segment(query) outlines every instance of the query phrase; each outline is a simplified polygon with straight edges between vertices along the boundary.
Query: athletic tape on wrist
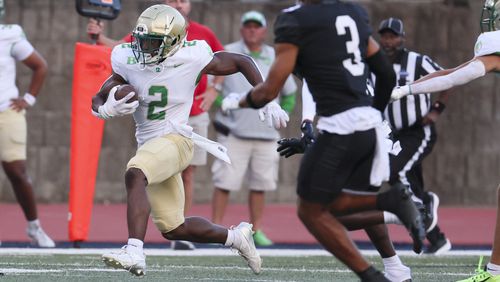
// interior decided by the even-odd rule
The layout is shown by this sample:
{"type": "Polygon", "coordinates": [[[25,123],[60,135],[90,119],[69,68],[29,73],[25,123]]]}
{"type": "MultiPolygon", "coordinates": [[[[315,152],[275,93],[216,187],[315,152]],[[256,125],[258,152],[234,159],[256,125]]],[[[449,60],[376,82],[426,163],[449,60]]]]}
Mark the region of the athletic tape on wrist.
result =
{"type": "Polygon", "coordinates": [[[24,97],[23,95],[23,100],[30,106],[31,106],[35,105],[36,101],[36,97],[29,93],[25,93],[24,97]]]}

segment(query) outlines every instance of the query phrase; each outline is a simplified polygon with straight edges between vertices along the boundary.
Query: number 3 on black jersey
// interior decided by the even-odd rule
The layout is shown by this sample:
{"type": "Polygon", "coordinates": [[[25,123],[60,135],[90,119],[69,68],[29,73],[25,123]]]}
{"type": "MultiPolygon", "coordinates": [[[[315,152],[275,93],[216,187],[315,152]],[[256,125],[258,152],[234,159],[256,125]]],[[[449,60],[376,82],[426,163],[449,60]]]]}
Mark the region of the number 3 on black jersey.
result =
{"type": "Polygon", "coordinates": [[[361,52],[359,48],[359,44],[360,42],[359,38],[359,34],[356,23],[350,16],[346,15],[341,15],[336,18],[335,24],[338,35],[345,35],[349,29],[351,36],[351,40],[346,42],[347,54],[354,54],[354,59],[349,58],[344,60],[343,63],[344,68],[348,70],[353,76],[360,76],[364,74],[364,70],[365,66],[362,61],[361,52]]]}

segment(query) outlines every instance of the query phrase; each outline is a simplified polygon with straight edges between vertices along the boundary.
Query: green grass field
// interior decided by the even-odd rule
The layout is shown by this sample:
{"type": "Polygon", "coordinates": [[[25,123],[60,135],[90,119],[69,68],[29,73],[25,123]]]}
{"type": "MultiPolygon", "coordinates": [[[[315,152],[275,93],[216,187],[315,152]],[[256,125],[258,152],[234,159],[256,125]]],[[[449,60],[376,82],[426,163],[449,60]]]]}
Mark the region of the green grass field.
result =
{"type": "MultiPolygon", "coordinates": [[[[135,281],[200,281],[359,281],[349,270],[333,258],[324,256],[282,257],[263,257],[263,272],[259,275],[254,275],[246,266],[241,258],[237,256],[216,256],[190,257],[148,256],[147,261],[148,265],[147,274],[144,278],[137,278],[124,271],[106,268],[100,260],[100,255],[11,255],[1,254],[0,259],[0,282],[13,281],[135,281]]],[[[413,281],[455,281],[469,276],[476,267],[478,258],[474,256],[443,256],[439,257],[425,256],[405,256],[401,259],[413,270],[413,281]]],[[[369,259],[381,270],[381,260],[377,257],[370,256],[369,259]]]]}

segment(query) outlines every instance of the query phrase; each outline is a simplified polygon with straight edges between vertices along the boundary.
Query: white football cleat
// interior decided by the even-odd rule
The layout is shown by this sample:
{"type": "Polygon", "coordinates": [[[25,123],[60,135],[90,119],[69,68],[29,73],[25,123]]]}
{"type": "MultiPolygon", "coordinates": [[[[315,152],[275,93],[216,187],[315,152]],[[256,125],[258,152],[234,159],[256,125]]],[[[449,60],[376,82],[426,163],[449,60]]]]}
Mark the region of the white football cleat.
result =
{"type": "Polygon", "coordinates": [[[392,282],[407,282],[412,281],[411,273],[411,269],[410,268],[406,266],[401,264],[398,268],[392,267],[386,267],[384,270],[384,276],[389,280],[392,282]]]}
{"type": "Polygon", "coordinates": [[[55,244],[53,240],[48,236],[40,226],[39,226],[35,228],[29,228],[29,226],[26,230],[27,235],[32,239],[31,244],[35,246],[46,248],[54,248],[55,244]]]}
{"type": "Polygon", "coordinates": [[[124,269],[128,271],[137,276],[145,276],[146,272],[145,254],[141,254],[133,252],[127,250],[127,244],[121,248],[121,251],[107,253],[102,255],[102,259],[105,264],[110,267],[118,269],[124,269]]]}
{"type": "Polygon", "coordinates": [[[240,243],[238,245],[234,244],[232,247],[238,250],[238,254],[244,258],[247,261],[248,265],[255,274],[260,274],[261,270],[262,259],[256,249],[253,238],[253,233],[252,229],[253,225],[245,222],[241,222],[238,226],[234,227],[235,235],[240,238],[236,241],[240,243]]]}

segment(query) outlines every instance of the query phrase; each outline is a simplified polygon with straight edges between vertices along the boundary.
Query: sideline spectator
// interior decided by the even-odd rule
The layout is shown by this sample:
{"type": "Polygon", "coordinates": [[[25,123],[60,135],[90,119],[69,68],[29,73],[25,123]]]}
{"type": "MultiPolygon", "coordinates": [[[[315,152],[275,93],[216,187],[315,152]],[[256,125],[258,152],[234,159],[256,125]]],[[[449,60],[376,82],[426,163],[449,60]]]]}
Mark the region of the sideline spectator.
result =
{"type": "MultiPolygon", "coordinates": [[[[231,191],[239,190],[243,182],[247,184],[250,191],[248,202],[250,214],[250,220],[254,228],[254,240],[256,245],[261,246],[272,245],[272,241],[268,238],[261,229],[264,214],[265,196],[265,191],[274,191],[277,187],[279,160],[276,142],[280,136],[277,130],[260,121],[258,110],[252,109],[239,109],[224,114],[220,109],[216,114],[214,125],[218,134],[217,141],[227,147],[229,155],[232,161],[230,165],[217,159],[213,162],[212,171],[215,188],[212,201],[212,221],[221,225],[231,191]]],[[[267,30],[266,18],[259,12],[255,11],[249,11],[242,16],[240,31],[242,39],[224,46],[227,51],[246,54],[252,57],[257,64],[263,75],[266,76],[275,57],[274,49],[264,43],[267,30]]],[[[223,97],[237,92],[242,95],[248,92],[252,87],[240,73],[225,77],[222,90],[223,97]]],[[[289,113],[293,110],[295,103],[295,95],[297,87],[292,77],[288,78],[281,92],[281,107],[289,113]]]]}

